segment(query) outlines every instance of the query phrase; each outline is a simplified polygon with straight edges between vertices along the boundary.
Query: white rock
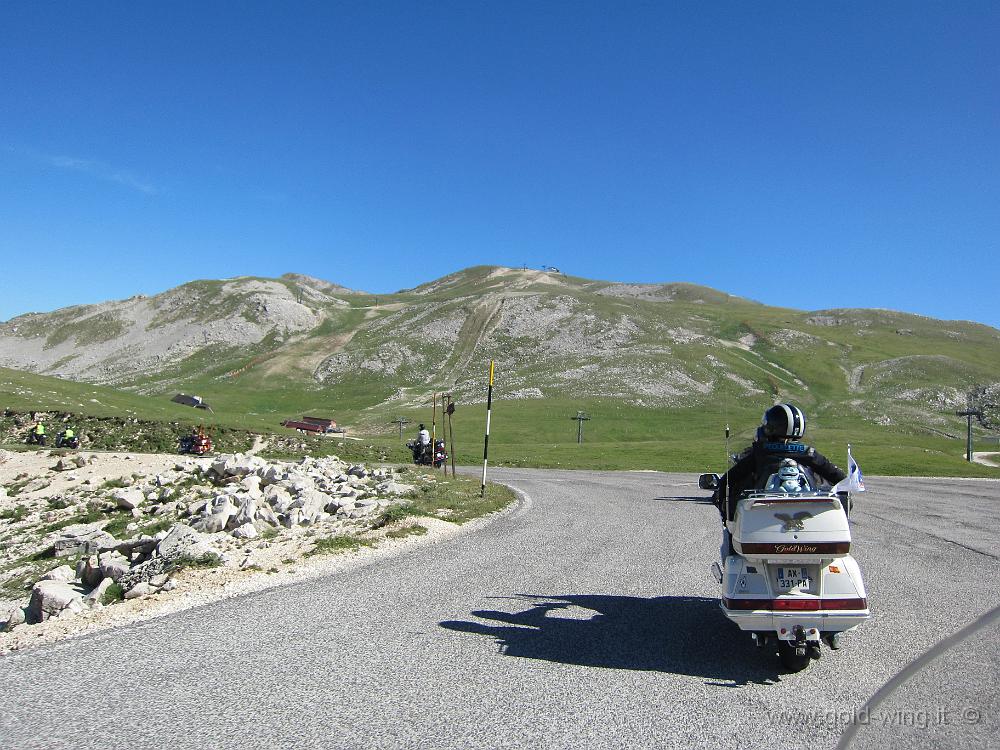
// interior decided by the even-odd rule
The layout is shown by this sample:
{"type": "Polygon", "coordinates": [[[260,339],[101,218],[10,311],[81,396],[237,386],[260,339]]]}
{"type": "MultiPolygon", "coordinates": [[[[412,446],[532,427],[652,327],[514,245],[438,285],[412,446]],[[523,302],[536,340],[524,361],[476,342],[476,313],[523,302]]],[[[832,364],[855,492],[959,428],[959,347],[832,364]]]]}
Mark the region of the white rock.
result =
{"type": "Polygon", "coordinates": [[[100,528],[101,522],[97,522],[93,524],[82,524],[66,527],[57,532],[58,536],[53,540],[53,546],[56,556],[60,557],[79,554],[89,554],[114,545],[116,541],[114,537],[100,528]]]}
{"type": "Polygon", "coordinates": [[[23,624],[26,620],[25,611],[22,607],[17,607],[8,614],[4,627],[4,631],[9,632],[19,625],[23,624]]]}
{"type": "Polygon", "coordinates": [[[142,491],[137,488],[130,487],[116,490],[112,495],[112,499],[114,499],[118,507],[123,509],[130,510],[137,508],[145,499],[142,491]]]}
{"type": "Polygon", "coordinates": [[[177,523],[169,531],[166,537],[158,543],[156,550],[157,555],[169,560],[188,555],[197,557],[212,550],[208,541],[203,535],[193,528],[184,524],[177,523]]]}
{"type": "Polygon", "coordinates": [[[208,534],[216,533],[224,530],[231,515],[229,512],[222,514],[214,514],[200,518],[192,524],[193,528],[201,532],[208,534]]]}
{"type": "Polygon", "coordinates": [[[135,599],[155,593],[156,589],[147,582],[139,582],[124,594],[124,598],[127,600],[135,599]]]}
{"type": "Polygon", "coordinates": [[[76,577],[75,571],[68,565],[62,565],[49,571],[42,576],[40,580],[70,582],[76,577]]]}
{"type": "Polygon", "coordinates": [[[278,519],[273,510],[267,505],[263,505],[258,507],[255,520],[263,522],[272,526],[277,526],[279,523],[278,519]]]}
{"type": "Polygon", "coordinates": [[[274,509],[278,513],[285,513],[290,509],[293,499],[290,493],[282,487],[276,485],[272,485],[267,488],[265,492],[265,499],[274,509]]]}
{"type": "Polygon", "coordinates": [[[258,534],[257,530],[253,524],[254,523],[245,523],[232,531],[231,534],[234,538],[241,539],[254,539],[258,534]]]}
{"type": "Polygon", "coordinates": [[[256,500],[248,497],[242,505],[239,511],[229,522],[229,527],[237,527],[252,523],[255,520],[258,508],[258,504],[256,500]]]}
{"type": "Polygon", "coordinates": [[[115,551],[104,553],[99,556],[99,568],[101,575],[113,582],[117,582],[130,568],[129,561],[120,552],[115,551]]]}
{"type": "Polygon", "coordinates": [[[74,612],[82,611],[84,607],[82,600],[82,592],[63,581],[51,580],[45,580],[37,582],[32,590],[31,597],[26,614],[26,622],[35,623],[41,622],[68,609],[74,612]]]}

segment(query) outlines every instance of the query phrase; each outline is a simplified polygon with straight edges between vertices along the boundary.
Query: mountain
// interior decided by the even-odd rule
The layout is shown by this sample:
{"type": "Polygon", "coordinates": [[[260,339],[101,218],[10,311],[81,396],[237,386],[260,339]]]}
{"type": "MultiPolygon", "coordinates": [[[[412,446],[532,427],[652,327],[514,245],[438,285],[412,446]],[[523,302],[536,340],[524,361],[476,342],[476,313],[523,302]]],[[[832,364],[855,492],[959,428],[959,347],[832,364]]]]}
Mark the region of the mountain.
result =
{"type": "Polygon", "coordinates": [[[613,401],[641,408],[700,408],[749,414],[782,397],[803,404],[812,415],[854,419],[880,426],[903,425],[957,436],[961,426],[953,411],[963,407],[970,386],[1000,382],[1000,331],[977,323],[939,320],[887,310],[796,310],[771,307],[705,287],[682,283],[638,284],[581,279],[551,271],[476,266],[414,288],[378,296],[292,273],[277,279],[246,277],[189,283],[158,295],[23,315],[0,325],[0,366],[157,395],[186,390],[257,413],[273,402],[284,408],[325,400],[362,423],[385,426],[387,418],[447,390],[463,403],[485,401],[483,376],[488,359],[498,361],[498,390],[508,400],[613,401]]]}

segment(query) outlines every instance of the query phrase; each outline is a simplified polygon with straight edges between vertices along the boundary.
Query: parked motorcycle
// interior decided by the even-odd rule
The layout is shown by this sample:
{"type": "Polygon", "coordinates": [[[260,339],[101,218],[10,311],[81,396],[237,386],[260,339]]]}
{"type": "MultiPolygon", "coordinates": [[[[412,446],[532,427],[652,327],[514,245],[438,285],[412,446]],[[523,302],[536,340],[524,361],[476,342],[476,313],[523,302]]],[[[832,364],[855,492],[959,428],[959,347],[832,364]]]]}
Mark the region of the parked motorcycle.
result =
{"type": "MultiPolygon", "coordinates": [[[[850,553],[852,538],[849,521],[850,495],[816,489],[816,482],[803,470],[798,488],[782,481],[785,477],[772,474],[762,489],[745,491],[737,503],[734,520],[725,524],[731,536],[727,557],[711,566],[713,576],[721,587],[721,610],[743,630],[750,632],[758,647],[776,647],[783,666],[790,671],[800,671],[820,655],[821,640],[834,649],[840,648],[840,634],[861,624],[871,615],[860,567],[850,553]]],[[[718,490],[720,478],[717,474],[703,474],[698,481],[702,489],[718,490]]]]}
{"type": "Polygon", "coordinates": [[[416,440],[410,441],[406,444],[413,454],[413,460],[416,465],[432,465],[436,468],[440,468],[447,460],[449,456],[445,448],[445,441],[442,439],[437,439],[434,443],[434,448],[432,452],[430,444],[423,445],[416,440]]]}
{"type": "Polygon", "coordinates": [[[26,445],[32,445],[45,446],[46,444],[47,438],[45,434],[39,434],[32,431],[27,434],[26,445]]]}
{"type": "Polygon", "coordinates": [[[182,454],[204,455],[213,451],[213,445],[211,437],[200,428],[192,433],[180,437],[178,443],[178,451],[182,454]]]}

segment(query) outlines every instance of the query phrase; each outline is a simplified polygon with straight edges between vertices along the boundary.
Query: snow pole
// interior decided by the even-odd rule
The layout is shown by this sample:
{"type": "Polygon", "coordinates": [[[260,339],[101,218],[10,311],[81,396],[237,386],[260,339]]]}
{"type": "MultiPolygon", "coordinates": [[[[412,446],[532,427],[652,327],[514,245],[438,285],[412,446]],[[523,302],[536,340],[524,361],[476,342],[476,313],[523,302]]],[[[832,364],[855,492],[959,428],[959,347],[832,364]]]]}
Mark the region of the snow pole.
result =
{"type": "Polygon", "coordinates": [[[454,435],[452,421],[452,415],[455,410],[455,403],[452,401],[450,393],[448,399],[447,413],[448,419],[448,432],[450,436],[450,454],[452,477],[456,477],[455,464],[454,435]]]}
{"type": "Polygon", "coordinates": [[[435,469],[436,445],[436,425],[437,403],[437,392],[433,394],[431,443],[430,447],[431,449],[431,467],[435,469]]]}
{"type": "Polygon", "coordinates": [[[485,499],[488,456],[488,448],[490,427],[492,400],[492,394],[494,382],[494,360],[490,360],[488,389],[487,410],[485,435],[484,444],[484,453],[483,468],[481,488],[481,497],[485,499]]]}

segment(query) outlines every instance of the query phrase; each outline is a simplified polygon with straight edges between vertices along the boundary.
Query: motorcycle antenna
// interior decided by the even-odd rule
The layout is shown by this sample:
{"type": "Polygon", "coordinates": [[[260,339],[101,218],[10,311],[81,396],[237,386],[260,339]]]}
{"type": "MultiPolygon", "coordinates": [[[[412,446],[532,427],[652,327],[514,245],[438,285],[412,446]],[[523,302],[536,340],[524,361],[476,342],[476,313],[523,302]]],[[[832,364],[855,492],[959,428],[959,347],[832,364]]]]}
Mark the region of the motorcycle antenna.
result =
{"type": "MultiPolygon", "coordinates": [[[[723,402],[725,422],[725,454],[727,467],[731,465],[731,461],[730,440],[731,432],[728,414],[728,409],[729,395],[728,390],[725,390],[723,396],[723,402]]],[[[729,474],[728,469],[725,473],[725,494],[728,503],[729,491],[729,474]]]]}

